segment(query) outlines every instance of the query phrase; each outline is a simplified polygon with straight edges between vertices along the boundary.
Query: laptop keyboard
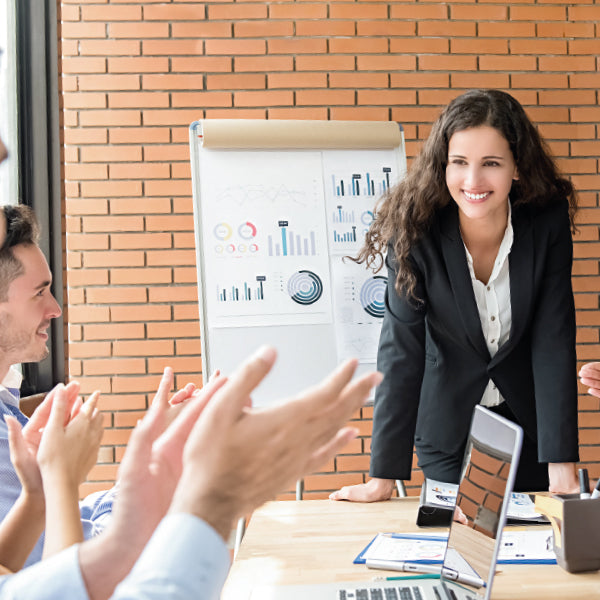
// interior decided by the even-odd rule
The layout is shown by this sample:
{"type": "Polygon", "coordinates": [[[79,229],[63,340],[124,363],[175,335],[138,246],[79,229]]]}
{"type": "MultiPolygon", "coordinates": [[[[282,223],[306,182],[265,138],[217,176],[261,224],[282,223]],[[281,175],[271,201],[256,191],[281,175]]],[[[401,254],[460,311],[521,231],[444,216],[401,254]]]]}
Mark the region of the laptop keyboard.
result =
{"type": "Polygon", "coordinates": [[[367,588],[347,589],[339,590],[338,600],[424,600],[421,589],[417,586],[387,587],[386,588],[374,586],[367,588]]]}

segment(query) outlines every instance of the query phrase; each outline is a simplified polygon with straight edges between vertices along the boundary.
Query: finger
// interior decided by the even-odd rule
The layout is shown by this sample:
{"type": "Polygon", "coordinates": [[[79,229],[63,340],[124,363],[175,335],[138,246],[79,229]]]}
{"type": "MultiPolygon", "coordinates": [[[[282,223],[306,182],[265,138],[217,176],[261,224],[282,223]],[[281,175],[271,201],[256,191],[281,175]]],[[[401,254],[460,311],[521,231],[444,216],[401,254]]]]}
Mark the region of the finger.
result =
{"type": "Polygon", "coordinates": [[[169,401],[169,405],[174,405],[179,404],[190,398],[194,391],[195,391],[196,387],[194,383],[187,383],[184,388],[178,391],[173,395],[169,401]]]}
{"type": "Polygon", "coordinates": [[[169,404],[168,395],[173,383],[173,372],[172,368],[167,366],[164,370],[159,386],[152,403],[151,407],[151,411],[159,410],[159,411],[167,409],[169,404]]]}
{"type": "Polygon", "coordinates": [[[81,406],[81,401],[78,402],[80,390],[80,385],[78,381],[74,380],[68,383],[65,387],[65,389],[67,396],[67,413],[70,419],[74,418],[78,412],[81,406]]]}
{"type": "Polygon", "coordinates": [[[146,469],[150,462],[150,458],[152,450],[152,445],[160,433],[162,429],[156,426],[156,422],[146,417],[138,422],[136,426],[132,431],[128,444],[119,469],[119,479],[126,479],[135,472],[140,469],[142,470],[146,469]]]}
{"type": "Polygon", "coordinates": [[[350,359],[340,365],[322,381],[317,385],[308,389],[300,394],[299,398],[308,402],[320,405],[327,399],[338,395],[351,379],[357,367],[358,363],[357,359],[350,359]]]}
{"type": "Polygon", "coordinates": [[[82,413],[89,418],[92,418],[96,410],[97,406],[100,396],[100,391],[97,390],[92,393],[88,399],[83,405],[81,409],[82,413]]]}
{"type": "Polygon", "coordinates": [[[220,376],[221,372],[220,369],[216,369],[211,375],[210,374],[209,381],[220,376]]]}
{"type": "Polygon", "coordinates": [[[300,474],[298,477],[302,477],[307,474],[315,472],[328,461],[341,451],[347,444],[357,437],[359,430],[353,427],[344,427],[338,431],[334,437],[330,441],[323,445],[315,451],[306,467],[305,473],[300,474]]]}
{"type": "Polygon", "coordinates": [[[276,352],[274,348],[268,346],[264,346],[259,349],[239,367],[235,370],[227,383],[216,396],[209,409],[219,410],[222,418],[232,421],[238,418],[251,393],[255,389],[268,373],[274,364],[276,357],[276,352]]]}
{"type": "Polygon", "coordinates": [[[329,495],[329,498],[333,500],[345,500],[353,502],[372,502],[373,500],[368,494],[365,484],[357,484],[359,485],[345,486],[329,495]]]}
{"type": "Polygon", "coordinates": [[[383,378],[382,374],[378,372],[373,372],[364,375],[347,384],[341,392],[337,400],[330,404],[329,409],[330,412],[339,412],[341,418],[346,419],[350,417],[354,412],[364,405],[372,389],[380,384],[383,378]]]}
{"type": "Polygon", "coordinates": [[[64,385],[60,384],[55,388],[55,397],[51,409],[46,430],[54,431],[63,430],[65,426],[65,417],[68,413],[67,411],[69,399],[64,385]]]}
{"type": "Polygon", "coordinates": [[[580,380],[583,385],[594,388],[600,388],[600,378],[597,378],[585,376],[584,377],[580,377],[580,380]]]}
{"type": "Polygon", "coordinates": [[[310,432],[317,444],[325,444],[331,435],[338,429],[343,426],[346,422],[366,401],[372,388],[380,383],[382,376],[379,372],[373,372],[365,375],[349,383],[335,396],[323,397],[320,405],[313,407],[314,416],[307,414],[307,418],[318,419],[310,432]]]}
{"type": "Polygon", "coordinates": [[[13,416],[7,415],[3,415],[7,426],[10,455],[11,460],[14,464],[18,462],[20,458],[26,455],[27,451],[26,443],[23,438],[21,425],[19,423],[13,416]]]}
{"type": "Polygon", "coordinates": [[[600,362],[593,362],[582,365],[580,372],[584,371],[595,372],[600,372],[600,362]]]}
{"type": "Polygon", "coordinates": [[[587,390],[589,394],[600,398],[600,389],[595,388],[591,388],[587,390]]]}
{"type": "Polygon", "coordinates": [[[80,412],[83,405],[83,400],[79,395],[73,404],[69,415],[64,425],[66,426],[69,422],[74,420],[80,412]]]}
{"type": "Polygon", "coordinates": [[[336,500],[349,500],[352,494],[351,491],[351,486],[345,486],[338,490],[335,491],[329,495],[329,499],[336,500]]]}
{"type": "Polygon", "coordinates": [[[218,378],[212,379],[201,390],[196,390],[192,398],[161,438],[160,443],[161,446],[168,446],[175,442],[183,447],[194,425],[202,412],[210,400],[219,389],[227,382],[227,378],[223,376],[218,378]]]}
{"type": "Polygon", "coordinates": [[[42,402],[38,406],[33,413],[25,427],[26,430],[38,431],[45,426],[49,417],[52,405],[56,393],[57,385],[46,396],[42,402]]]}

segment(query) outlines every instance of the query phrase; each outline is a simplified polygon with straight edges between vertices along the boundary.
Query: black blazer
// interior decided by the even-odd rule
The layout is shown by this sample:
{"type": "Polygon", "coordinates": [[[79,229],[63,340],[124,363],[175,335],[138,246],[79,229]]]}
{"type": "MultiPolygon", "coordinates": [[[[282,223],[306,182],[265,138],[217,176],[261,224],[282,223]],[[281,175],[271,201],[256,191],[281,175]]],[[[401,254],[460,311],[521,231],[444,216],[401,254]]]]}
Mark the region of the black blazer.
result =
{"type": "Polygon", "coordinates": [[[578,458],[578,434],[575,335],[575,313],[571,282],[572,246],[567,201],[562,201],[543,208],[526,205],[511,208],[514,239],[509,259],[512,326],[508,340],[491,359],[484,339],[459,227],[457,206],[453,202],[438,213],[427,234],[414,246],[410,257],[417,280],[416,295],[424,301],[420,305],[398,295],[394,287],[396,272],[394,253],[390,245],[387,256],[388,278],[386,309],[380,338],[377,366],[385,376],[376,393],[373,423],[370,476],[390,479],[410,479],[415,435],[434,448],[450,453],[458,452],[466,440],[474,406],[479,403],[490,378],[494,382],[527,435],[537,441],[539,462],[576,462],[578,458]]]}

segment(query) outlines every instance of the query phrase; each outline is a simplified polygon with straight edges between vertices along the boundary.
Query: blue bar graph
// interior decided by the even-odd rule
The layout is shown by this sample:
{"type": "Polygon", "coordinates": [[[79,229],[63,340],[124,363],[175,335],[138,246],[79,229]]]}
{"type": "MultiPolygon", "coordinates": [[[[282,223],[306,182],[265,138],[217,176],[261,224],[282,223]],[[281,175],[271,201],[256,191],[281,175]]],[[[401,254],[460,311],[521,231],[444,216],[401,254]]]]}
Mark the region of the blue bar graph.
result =
{"type": "Polygon", "coordinates": [[[234,285],[223,287],[217,285],[217,301],[229,303],[234,302],[251,302],[264,300],[264,284],[267,276],[256,276],[256,281],[252,283],[248,282],[244,282],[238,285],[234,285]]]}
{"type": "Polygon", "coordinates": [[[336,230],[333,231],[333,241],[336,242],[346,243],[349,242],[357,242],[356,230],[356,226],[352,226],[351,231],[339,232],[336,230]]]}
{"type": "Polygon", "coordinates": [[[392,170],[391,167],[382,167],[380,171],[368,171],[361,173],[354,173],[344,176],[340,176],[332,175],[332,183],[333,193],[335,197],[355,197],[366,196],[373,197],[380,196],[388,190],[391,184],[390,179],[392,170]]]}
{"type": "Polygon", "coordinates": [[[267,237],[268,256],[313,256],[317,255],[316,235],[315,231],[309,231],[307,235],[303,236],[291,230],[288,221],[279,221],[278,225],[280,229],[279,236],[280,241],[274,241],[278,239],[271,235],[267,237]]]}

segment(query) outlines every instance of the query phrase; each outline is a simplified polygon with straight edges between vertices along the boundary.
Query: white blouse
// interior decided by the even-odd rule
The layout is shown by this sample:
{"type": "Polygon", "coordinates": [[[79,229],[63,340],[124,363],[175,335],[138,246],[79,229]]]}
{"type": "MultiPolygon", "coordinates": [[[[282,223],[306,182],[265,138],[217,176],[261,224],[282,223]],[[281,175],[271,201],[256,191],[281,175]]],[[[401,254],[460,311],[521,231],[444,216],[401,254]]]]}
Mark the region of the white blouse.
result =
{"type": "MultiPolygon", "coordinates": [[[[508,340],[510,334],[512,319],[509,272],[509,256],[513,241],[513,229],[511,221],[511,207],[509,201],[508,222],[489,281],[485,284],[477,279],[474,272],[472,257],[465,245],[465,250],[483,333],[490,355],[493,357],[501,346],[508,340]]],[[[484,391],[480,404],[490,407],[500,405],[504,399],[491,379],[484,391]]]]}

